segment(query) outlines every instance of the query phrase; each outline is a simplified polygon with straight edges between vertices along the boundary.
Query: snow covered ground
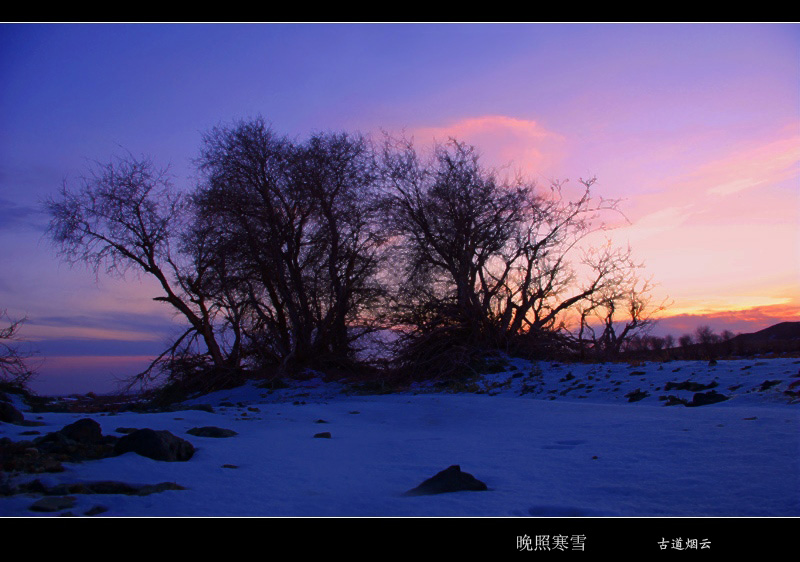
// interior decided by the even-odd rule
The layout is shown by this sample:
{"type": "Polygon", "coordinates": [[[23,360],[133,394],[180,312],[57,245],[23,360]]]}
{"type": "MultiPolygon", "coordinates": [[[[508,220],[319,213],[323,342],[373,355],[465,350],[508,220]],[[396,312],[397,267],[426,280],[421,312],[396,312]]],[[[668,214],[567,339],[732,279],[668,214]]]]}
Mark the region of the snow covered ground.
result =
{"type": "MultiPolygon", "coordinates": [[[[117,427],[165,429],[195,445],[195,455],[187,462],[160,462],[133,453],[80,463],[65,463],[65,472],[16,476],[16,482],[38,478],[46,485],[113,480],[136,484],[176,483],[185,488],[140,496],[116,494],[74,494],[75,505],[59,512],[39,513],[28,509],[40,496],[25,493],[0,498],[0,517],[30,517],[85,513],[101,505],[101,517],[177,516],[366,517],[800,517],[800,402],[786,391],[800,391],[800,359],[725,359],[716,364],[677,361],[640,364],[553,364],[511,360],[503,372],[485,376],[458,390],[428,387],[397,394],[365,395],[349,392],[344,386],[313,379],[274,392],[251,385],[200,397],[185,404],[212,404],[214,412],[190,409],[159,413],[92,414],[106,435],[122,436],[117,427]],[[487,484],[488,490],[410,497],[402,494],[452,464],[487,484]],[[225,438],[195,437],[186,431],[203,425],[232,429],[239,434],[225,438]],[[729,399],[696,407],[687,406],[695,393],[713,391],[729,399]],[[330,438],[314,438],[320,432],[330,432],[330,438]]],[[[87,415],[56,413],[33,414],[18,403],[26,418],[46,424],[35,428],[0,423],[0,438],[33,439],[22,433],[34,429],[45,435],[87,415]]]]}

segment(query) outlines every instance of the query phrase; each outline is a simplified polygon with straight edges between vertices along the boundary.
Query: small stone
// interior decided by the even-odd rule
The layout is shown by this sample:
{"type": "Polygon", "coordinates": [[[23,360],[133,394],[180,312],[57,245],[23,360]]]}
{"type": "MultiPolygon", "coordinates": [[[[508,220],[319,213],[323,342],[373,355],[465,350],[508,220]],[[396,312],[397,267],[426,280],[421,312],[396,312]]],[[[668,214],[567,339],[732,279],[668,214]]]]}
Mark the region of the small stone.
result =
{"type": "Polygon", "coordinates": [[[194,436],[216,438],[224,438],[238,435],[237,431],[211,426],[204,427],[196,427],[188,430],[187,433],[194,436]]]}
{"type": "Polygon", "coordinates": [[[329,439],[332,437],[330,432],[322,432],[314,435],[314,438],[325,438],[329,439]]]}

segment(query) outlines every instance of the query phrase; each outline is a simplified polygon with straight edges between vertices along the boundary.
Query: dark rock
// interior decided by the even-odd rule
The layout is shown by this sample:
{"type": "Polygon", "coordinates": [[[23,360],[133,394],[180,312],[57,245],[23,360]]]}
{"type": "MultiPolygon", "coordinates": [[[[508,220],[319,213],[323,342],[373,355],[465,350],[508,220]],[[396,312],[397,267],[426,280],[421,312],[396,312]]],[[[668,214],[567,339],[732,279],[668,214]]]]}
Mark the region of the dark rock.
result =
{"type": "Polygon", "coordinates": [[[114,448],[114,454],[119,455],[129,452],[134,452],[140,455],[156,460],[171,462],[178,461],[187,461],[193,456],[195,449],[189,442],[174,435],[166,430],[158,431],[146,428],[137,430],[119,439],[114,448]]]}
{"type": "Polygon", "coordinates": [[[3,422],[15,424],[19,424],[24,421],[24,415],[15,408],[10,402],[0,401],[0,422],[3,422]]]}
{"type": "Polygon", "coordinates": [[[432,477],[424,481],[418,486],[406,492],[405,495],[409,496],[428,495],[461,491],[484,491],[488,489],[485,483],[478,480],[470,474],[462,472],[459,465],[453,465],[448,468],[438,473],[432,477]]]}
{"type": "Polygon", "coordinates": [[[681,382],[667,382],[664,388],[665,391],[673,390],[684,390],[694,392],[698,392],[717,387],[718,383],[714,381],[708,384],[703,384],[691,381],[685,381],[681,382]]]}
{"type": "Polygon", "coordinates": [[[212,426],[207,426],[205,427],[196,427],[188,430],[187,433],[191,435],[202,437],[221,438],[231,437],[239,434],[236,431],[212,426]]]}
{"type": "Polygon", "coordinates": [[[59,431],[49,433],[44,436],[37,438],[34,442],[39,449],[48,454],[69,456],[77,453],[79,448],[79,444],[59,431]]]}
{"type": "Polygon", "coordinates": [[[326,438],[330,439],[332,437],[330,432],[322,432],[314,435],[315,438],[326,438]]]}
{"type": "Polygon", "coordinates": [[[323,419],[319,419],[314,422],[314,423],[319,424],[325,424],[329,423],[329,422],[323,419]]]}
{"type": "Polygon", "coordinates": [[[42,454],[38,446],[33,447],[31,442],[27,441],[16,442],[4,437],[0,442],[0,471],[33,473],[54,472],[60,472],[64,470],[60,460],[65,460],[56,455],[47,453],[42,454]]]}
{"type": "Polygon", "coordinates": [[[43,512],[52,512],[59,511],[73,507],[76,502],[76,498],[67,496],[65,497],[59,497],[53,496],[42,498],[37,501],[28,508],[32,511],[43,512]]]}
{"type": "Polygon", "coordinates": [[[118,481],[102,481],[75,483],[63,483],[48,488],[37,479],[29,483],[20,485],[12,493],[29,493],[42,494],[48,497],[57,497],[62,498],[78,494],[125,495],[132,495],[143,496],[168,490],[183,490],[183,487],[171,482],[165,482],[153,485],[136,485],[118,481]]]}
{"type": "Polygon", "coordinates": [[[84,513],[85,516],[95,516],[106,512],[110,509],[108,507],[100,505],[95,505],[84,513]]]}
{"type": "Polygon", "coordinates": [[[90,418],[84,418],[62,428],[59,433],[72,440],[81,443],[100,443],[103,439],[102,430],[100,425],[94,420],[90,418]]]}
{"type": "Polygon", "coordinates": [[[198,404],[196,405],[188,406],[187,409],[190,410],[204,411],[210,413],[214,413],[214,410],[212,405],[208,404],[198,404]]]}
{"type": "Polygon", "coordinates": [[[185,488],[175,483],[171,482],[164,482],[159,484],[151,485],[146,485],[139,487],[136,492],[136,495],[143,496],[155,493],[160,493],[164,491],[175,490],[185,490],[185,488]]]}
{"type": "Polygon", "coordinates": [[[38,421],[24,420],[22,421],[17,423],[17,425],[29,427],[38,427],[46,425],[46,423],[38,421]]]}
{"type": "Polygon", "coordinates": [[[49,495],[62,496],[76,494],[86,494],[91,493],[87,485],[79,483],[77,484],[59,484],[49,489],[45,489],[42,493],[49,495]]]}
{"type": "Polygon", "coordinates": [[[35,439],[34,443],[44,456],[48,456],[60,461],[79,462],[109,457],[114,454],[114,444],[118,438],[111,436],[103,436],[98,423],[86,417],[57,431],[35,439]]]}
{"type": "Polygon", "coordinates": [[[774,386],[775,386],[784,381],[780,380],[766,380],[764,381],[763,381],[759,388],[759,391],[763,392],[774,386]]]}
{"type": "Polygon", "coordinates": [[[684,399],[677,397],[673,395],[669,395],[663,398],[665,401],[664,406],[671,406],[680,404],[684,405],[688,405],[688,402],[684,399]]]}
{"type": "Polygon", "coordinates": [[[701,406],[720,402],[728,400],[730,398],[713,390],[706,393],[695,393],[691,402],[686,404],[686,406],[691,407],[701,406]]]}
{"type": "Polygon", "coordinates": [[[109,495],[113,494],[128,495],[136,495],[140,487],[117,481],[95,481],[97,482],[86,483],[81,492],[75,491],[70,493],[99,494],[109,495]]]}
{"type": "Polygon", "coordinates": [[[25,483],[19,485],[19,493],[26,493],[43,494],[47,491],[47,487],[38,479],[25,483]]]}
{"type": "Polygon", "coordinates": [[[230,464],[224,464],[223,463],[222,468],[235,469],[240,468],[236,465],[230,464]]]}
{"type": "Polygon", "coordinates": [[[633,391],[626,394],[625,397],[628,398],[628,402],[636,402],[641,400],[649,396],[649,393],[645,391],[641,391],[639,388],[633,391]]]}
{"type": "Polygon", "coordinates": [[[128,434],[132,433],[138,429],[139,428],[119,427],[115,429],[115,432],[119,433],[128,434]]]}

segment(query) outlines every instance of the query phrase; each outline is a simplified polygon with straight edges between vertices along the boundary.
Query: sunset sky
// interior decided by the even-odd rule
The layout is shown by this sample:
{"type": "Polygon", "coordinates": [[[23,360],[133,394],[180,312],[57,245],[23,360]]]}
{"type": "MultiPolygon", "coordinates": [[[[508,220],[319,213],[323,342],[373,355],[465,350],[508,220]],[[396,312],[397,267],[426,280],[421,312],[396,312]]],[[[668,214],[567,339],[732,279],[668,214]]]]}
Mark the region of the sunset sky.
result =
{"type": "Polygon", "coordinates": [[[13,317],[28,317],[22,336],[36,344],[43,362],[37,385],[44,392],[107,390],[99,381],[131,374],[179,328],[167,306],[150,300],[157,292],[147,279],[114,280],[61,264],[43,233],[47,222],[40,203],[86,171],[90,163],[124,151],[151,155],[158,163],[170,164],[178,185],[189,187],[201,134],[215,125],[262,114],[276,131],[300,138],[319,130],[404,133],[421,143],[453,136],[478,146],[488,164],[513,166],[546,186],[553,178],[571,182],[596,175],[598,195],[623,199],[621,207],[631,224],[609,233],[616,244],[629,244],[658,284],[656,296],[674,301],[658,330],[679,335],[703,324],[736,332],[754,331],[784,320],[800,320],[800,30],[799,24],[462,24],[60,25],[6,24],[0,28],[0,306],[13,317]]]}

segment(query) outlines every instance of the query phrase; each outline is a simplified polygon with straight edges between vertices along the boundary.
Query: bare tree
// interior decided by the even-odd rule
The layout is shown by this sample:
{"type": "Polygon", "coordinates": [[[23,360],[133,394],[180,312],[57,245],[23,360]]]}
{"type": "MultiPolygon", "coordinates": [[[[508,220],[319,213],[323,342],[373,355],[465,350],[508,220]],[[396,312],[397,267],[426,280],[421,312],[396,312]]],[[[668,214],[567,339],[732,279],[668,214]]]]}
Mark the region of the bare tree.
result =
{"type": "Polygon", "coordinates": [[[370,145],[362,136],[345,134],[318,134],[299,144],[277,134],[260,118],[214,129],[205,135],[198,166],[205,177],[194,198],[196,212],[211,224],[218,255],[225,253],[249,298],[251,316],[248,325],[249,339],[260,348],[260,362],[279,364],[283,369],[353,360],[355,342],[375,319],[373,304],[383,291],[376,279],[384,237],[378,226],[375,163],[370,145]]]}
{"type": "Polygon", "coordinates": [[[567,197],[564,183],[554,182],[547,191],[519,176],[506,179],[497,171],[483,167],[475,148],[453,139],[445,145],[436,145],[427,159],[420,155],[409,140],[386,139],[383,155],[385,189],[387,196],[387,224],[393,231],[404,268],[396,312],[398,322],[412,328],[406,342],[419,358],[426,345],[438,357],[448,342],[488,348],[537,347],[563,331],[566,313],[606,287],[620,283],[619,268],[629,265],[622,260],[609,257],[592,265],[594,276],[581,280],[575,271],[576,252],[588,235],[602,227],[601,214],[616,211],[618,202],[596,198],[592,193],[593,180],[581,181],[582,191],[574,198],[567,197]]]}
{"type": "Polygon", "coordinates": [[[636,350],[654,345],[653,349],[660,350],[665,342],[648,337],[647,333],[654,323],[658,314],[668,306],[667,300],[654,304],[652,293],[654,285],[652,279],[640,277],[639,272],[644,266],[634,261],[630,249],[614,249],[608,244],[596,259],[587,261],[597,271],[596,278],[603,281],[597,284],[597,290],[588,295],[578,307],[580,318],[579,339],[587,339],[593,353],[598,357],[611,358],[618,356],[623,349],[636,350]]]}
{"type": "Polygon", "coordinates": [[[7,315],[7,311],[0,311],[0,320],[4,324],[0,329],[0,381],[16,386],[24,387],[37,372],[31,364],[32,353],[23,351],[18,344],[19,340],[19,330],[26,319],[12,319],[7,315]]]}
{"type": "MultiPolygon", "coordinates": [[[[189,327],[157,361],[174,354],[184,345],[195,339],[201,340],[214,368],[221,370],[238,367],[238,355],[229,353],[220,345],[217,327],[218,316],[227,314],[227,306],[208,291],[213,270],[205,260],[202,245],[191,246],[186,235],[186,200],[173,186],[166,169],[157,168],[149,158],[138,158],[128,155],[96,166],[88,176],[81,178],[79,187],[72,189],[64,183],[59,197],[50,199],[45,203],[51,218],[48,233],[63,259],[70,264],[86,264],[98,274],[102,269],[108,274],[122,277],[131,270],[151,276],[159,283],[163,293],[153,299],[168,304],[189,323],[189,327]]],[[[149,373],[149,368],[140,380],[145,381],[149,373]]]]}
{"type": "Polygon", "coordinates": [[[698,327],[695,332],[695,341],[699,347],[705,358],[713,359],[716,354],[716,346],[721,340],[720,336],[716,334],[710,326],[704,325],[698,327]]]}
{"type": "Polygon", "coordinates": [[[477,338],[485,332],[491,319],[486,313],[493,295],[502,286],[503,280],[486,277],[488,269],[513,238],[524,219],[529,187],[522,185],[502,185],[492,173],[482,168],[474,148],[455,141],[445,146],[437,146],[430,161],[424,163],[408,141],[401,141],[392,146],[387,146],[384,153],[385,176],[388,190],[387,220],[393,232],[406,240],[403,248],[406,273],[406,288],[428,301],[424,307],[455,320],[477,338]]]}

